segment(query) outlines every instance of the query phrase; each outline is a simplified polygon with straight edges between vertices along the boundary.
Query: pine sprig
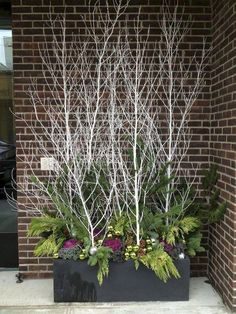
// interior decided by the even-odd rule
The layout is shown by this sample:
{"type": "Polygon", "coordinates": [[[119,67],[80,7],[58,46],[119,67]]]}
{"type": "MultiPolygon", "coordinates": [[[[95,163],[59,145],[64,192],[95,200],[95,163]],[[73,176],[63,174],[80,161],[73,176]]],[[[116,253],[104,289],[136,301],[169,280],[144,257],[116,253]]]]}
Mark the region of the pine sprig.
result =
{"type": "Polygon", "coordinates": [[[186,243],[187,251],[188,255],[193,257],[194,256],[198,253],[196,252],[203,252],[205,251],[204,247],[201,246],[202,238],[202,233],[200,231],[196,231],[198,232],[193,233],[188,237],[186,239],[186,243]]]}
{"type": "Polygon", "coordinates": [[[203,204],[200,208],[199,214],[199,218],[201,219],[204,224],[209,224],[217,222],[221,219],[222,219],[224,215],[226,210],[227,204],[226,202],[221,202],[220,199],[220,191],[216,186],[217,182],[219,178],[218,169],[217,165],[211,165],[209,169],[210,170],[205,170],[203,173],[204,175],[202,179],[202,185],[205,191],[206,203],[207,204],[203,204]]]}

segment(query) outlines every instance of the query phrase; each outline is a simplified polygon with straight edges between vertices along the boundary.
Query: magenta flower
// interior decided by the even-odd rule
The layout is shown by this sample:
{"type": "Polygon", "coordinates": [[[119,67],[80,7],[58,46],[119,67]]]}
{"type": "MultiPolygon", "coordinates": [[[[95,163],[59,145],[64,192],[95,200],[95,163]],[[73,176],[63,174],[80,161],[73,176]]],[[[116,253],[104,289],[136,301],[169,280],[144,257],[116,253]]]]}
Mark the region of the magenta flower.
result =
{"type": "Polygon", "coordinates": [[[122,243],[120,239],[116,238],[117,239],[108,239],[103,242],[103,245],[110,248],[114,251],[120,250],[122,247],[122,243]]]}
{"type": "Polygon", "coordinates": [[[172,245],[167,243],[166,241],[162,240],[160,243],[163,245],[164,249],[167,253],[170,253],[173,249],[174,247],[172,245]]]}
{"type": "Polygon", "coordinates": [[[66,241],[65,241],[63,245],[63,248],[68,249],[74,248],[78,243],[79,242],[75,239],[70,239],[66,241]]]}

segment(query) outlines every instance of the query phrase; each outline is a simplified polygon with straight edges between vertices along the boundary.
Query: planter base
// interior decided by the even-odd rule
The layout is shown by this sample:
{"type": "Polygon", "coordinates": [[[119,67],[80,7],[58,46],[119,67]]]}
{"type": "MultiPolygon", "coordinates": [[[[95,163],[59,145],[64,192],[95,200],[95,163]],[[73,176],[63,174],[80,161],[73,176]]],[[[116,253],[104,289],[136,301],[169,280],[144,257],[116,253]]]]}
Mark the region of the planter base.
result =
{"type": "Polygon", "coordinates": [[[128,261],[124,263],[110,263],[109,272],[109,276],[104,279],[102,286],[99,286],[97,278],[97,267],[92,267],[87,265],[87,261],[82,261],[64,260],[58,259],[54,260],[54,302],[107,302],[146,301],[185,301],[189,300],[189,289],[190,263],[188,258],[185,259],[176,261],[175,264],[181,276],[179,279],[172,278],[165,283],[158,279],[153,271],[140,264],[139,268],[136,272],[133,261],[128,261]]]}

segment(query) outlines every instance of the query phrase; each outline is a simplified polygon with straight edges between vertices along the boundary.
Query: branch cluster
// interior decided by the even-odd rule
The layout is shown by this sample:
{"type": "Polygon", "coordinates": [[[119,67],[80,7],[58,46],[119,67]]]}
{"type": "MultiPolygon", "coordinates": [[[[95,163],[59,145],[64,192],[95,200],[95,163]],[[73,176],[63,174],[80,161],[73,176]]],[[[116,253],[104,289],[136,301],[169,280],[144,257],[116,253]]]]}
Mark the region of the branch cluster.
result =
{"type": "MultiPolygon", "coordinates": [[[[191,138],[188,125],[190,111],[204,84],[204,67],[206,56],[204,44],[201,57],[195,57],[186,65],[184,53],[180,49],[189,25],[177,11],[171,12],[165,6],[162,13],[163,17],[160,23],[161,37],[151,50],[149,43],[149,29],[145,34],[138,16],[131,27],[126,20],[122,29],[118,28],[121,18],[129,4],[122,5],[122,1],[113,0],[112,12],[107,2],[105,9],[98,4],[90,10],[89,21],[84,19],[86,34],[68,36],[66,25],[66,14],[55,19],[51,15],[49,20],[52,42],[48,43],[45,32],[45,43],[39,47],[43,68],[42,72],[44,80],[43,91],[37,81],[33,81],[29,89],[29,95],[33,108],[32,121],[25,119],[23,115],[17,118],[22,119],[34,137],[34,141],[37,145],[37,157],[54,158],[54,168],[46,173],[46,180],[39,177],[35,168],[35,149],[30,142],[26,148],[24,139],[19,141],[25,154],[22,160],[26,165],[23,182],[18,181],[18,189],[26,196],[29,209],[44,214],[48,203],[52,203],[52,209],[62,218],[71,217],[68,228],[72,233],[77,220],[87,233],[93,246],[96,235],[104,230],[113,216],[120,216],[125,211],[128,215],[138,245],[142,237],[140,226],[147,201],[147,197],[159,180],[158,172],[165,167],[168,184],[161,200],[151,199],[159,212],[168,212],[171,200],[176,194],[172,193],[175,184],[181,176],[181,164],[187,153],[191,138]],[[44,112],[45,120],[41,119],[44,112]]],[[[178,192],[184,207],[193,182],[187,183],[187,190],[178,192]]]]}

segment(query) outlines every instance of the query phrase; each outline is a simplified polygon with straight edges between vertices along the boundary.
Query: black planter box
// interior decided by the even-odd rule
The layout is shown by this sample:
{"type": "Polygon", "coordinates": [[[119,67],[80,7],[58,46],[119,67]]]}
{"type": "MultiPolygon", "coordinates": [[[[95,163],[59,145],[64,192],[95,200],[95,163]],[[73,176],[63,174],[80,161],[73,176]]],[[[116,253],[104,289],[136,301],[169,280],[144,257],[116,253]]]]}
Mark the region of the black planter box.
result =
{"type": "Polygon", "coordinates": [[[109,276],[105,278],[101,287],[98,283],[97,276],[97,267],[92,267],[87,265],[87,261],[79,261],[56,259],[54,261],[54,302],[99,302],[152,301],[185,301],[189,300],[189,288],[190,266],[189,257],[181,260],[176,261],[175,264],[181,276],[179,279],[171,278],[165,283],[158,279],[153,271],[140,264],[139,268],[136,272],[133,261],[128,261],[124,263],[110,263],[109,272],[109,276]]]}

